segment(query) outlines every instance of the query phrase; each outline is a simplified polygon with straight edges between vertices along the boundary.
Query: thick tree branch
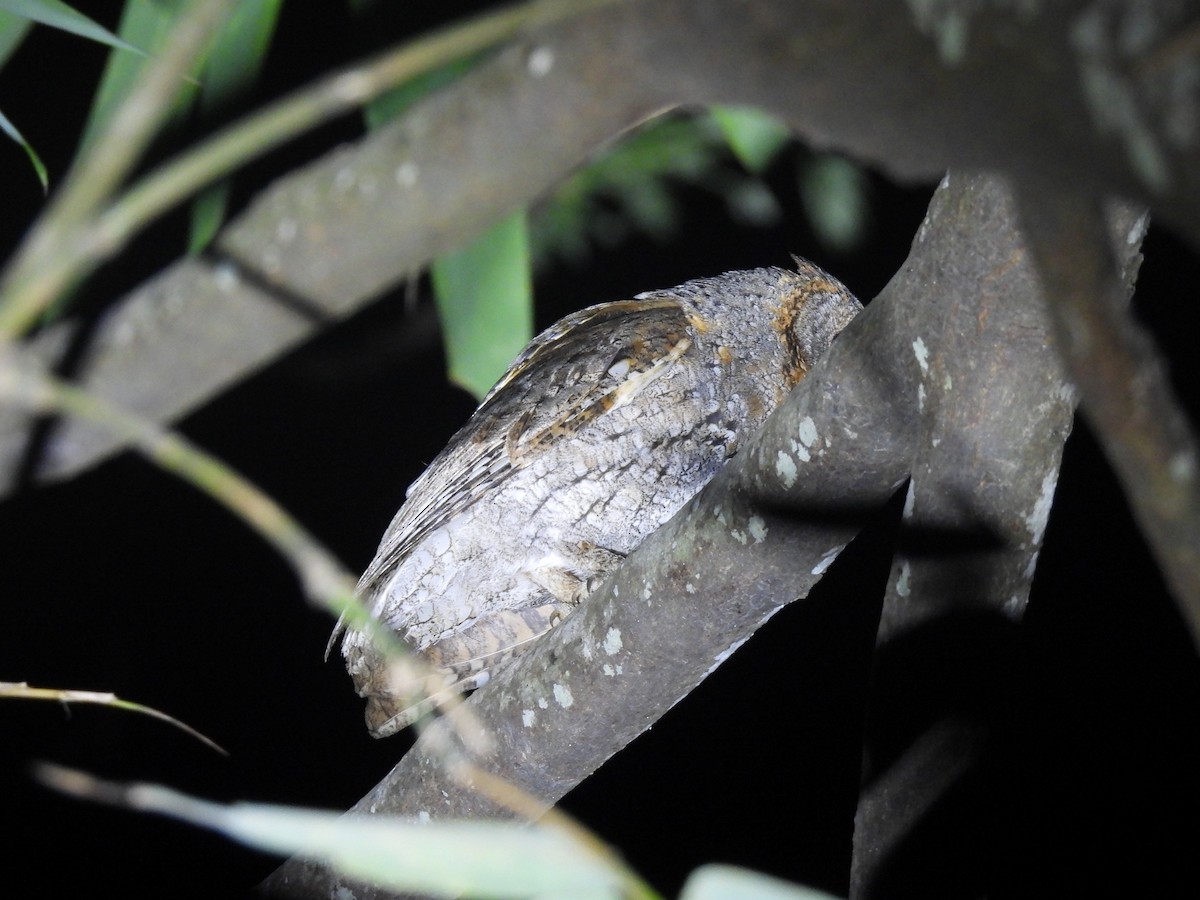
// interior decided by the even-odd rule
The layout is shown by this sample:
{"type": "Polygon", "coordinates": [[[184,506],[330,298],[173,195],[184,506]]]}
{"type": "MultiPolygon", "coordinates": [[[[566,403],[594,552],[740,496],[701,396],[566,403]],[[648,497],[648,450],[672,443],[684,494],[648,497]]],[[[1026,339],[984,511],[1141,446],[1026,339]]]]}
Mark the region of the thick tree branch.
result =
{"type": "MultiPolygon", "coordinates": [[[[219,321],[202,301],[218,289],[196,284],[198,274],[228,285],[228,266],[180,263],[122,303],[96,335],[127,333],[154,319],[158,347],[145,356],[126,347],[93,352],[79,374],[85,387],[117,391],[110,398],[147,416],[177,418],[330,320],[344,315],[518,206],[533,201],[602,144],[656,111],[672,105],[736,102],[758,105],[780,116],[813,145],[836,147],[901,177],[936,177],[948,166],[1001,171],[1025,180],[1035,176],[1138,199],[1196,240],[1200,234],[1200,135],[1187,125],[1200,115],[1200,99],[1187,87],[1195,52],[1179,33],[1196,27],[1196,3],[1053,4],[1027,14],[1021,7],[944,4],[936,9],[879,0],[868,4],[796,3],[791,0],[648,0],[609,8],[530,34],[390,128],[282,180],[226,231],[219,246],[234,269],[250,272],[312,308],[311,320],[280,313],[264,326],[258,302],[245,303],[255,321],[241,318],[238,302],[219,321]],[[188,350],[209,362],[199,377],[164,381],[156,354],[188,350]],[[221,341],[255,328],[257,346],[245,358],[226,360],[221,341]],[[162,315],[163,297],[175,297],[170,317],[162,315]],[[878,53],[879,35],[887,35],[888,53],[878,53]]],[[[52,443],[37,478],[63,477],[118,449],[118,443],[70,423],[52,443]]],[[[0,422],[0,490],[9,489],[27,443],[27,420],[12,417],[0,422]]],[[[35,343],[45,362],[54,366],[68,338],[56,332],[35,343]]],[[[245,297],[264,293],[238,284],[245,297]]]]}
{"type": "MultiPolygon", "coordinates": [[[[897,554],[883,607],[868,718],[863,793],[857,813],[850,896],[855,899],[943,889],[963,878],[962,894],[989,893],[974,848],[1001,846],[1001,839],[978,832],[995,818],[986,812],[994,785],[966,787],[1002,717],[1022,688],[1014,626],[1025,608],[1057,481],[1062,448],[1072,424],[1076,393],[1064,375],[1034,261],[1018,228],[1012,194],[1000,179],[951,175],[918,239],[929,247],[922,257],[925,296],[945,295],[942,319],[929,319],[911,349],[921,359],[921,423],[897,554]],[[953,849],[912,840],[933,819],[955,822],[938,830],[958,843],[953,849]],[[939,206],[953,206],[954,215],[939,214],[939,206]]],[[[1112,217],[1112,243],[1131,281],[1146,220],[1123,207],[1112,217]]]]}

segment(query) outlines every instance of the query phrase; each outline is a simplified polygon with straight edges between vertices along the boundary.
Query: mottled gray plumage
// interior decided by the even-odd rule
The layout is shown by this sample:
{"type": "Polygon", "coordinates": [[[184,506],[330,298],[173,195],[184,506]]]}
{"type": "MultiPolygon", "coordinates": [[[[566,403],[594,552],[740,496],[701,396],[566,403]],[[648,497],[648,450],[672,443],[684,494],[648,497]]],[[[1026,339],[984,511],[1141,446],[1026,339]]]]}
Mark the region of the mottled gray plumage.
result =
{"type": "MultiPolygon", "coordinates": [[[[798,272],[769,268],[731,273],[584,309],[557,322],[531,342],[447,446],[413,484],[357,589],[378,619],[397,632],[445,678],[446,691],[470,690],[571,611],[623,558],[697,492],[768,415],[862,307],[840,283],[810,263],[797,259],[798,272]]],[[[360,695],[368,697],[367,722],[373,734],[383,737],[410,723],[425,706],[409,707],[414,689],[398,684],[364,634],[351,631],[341,647],[360,695]]]]}

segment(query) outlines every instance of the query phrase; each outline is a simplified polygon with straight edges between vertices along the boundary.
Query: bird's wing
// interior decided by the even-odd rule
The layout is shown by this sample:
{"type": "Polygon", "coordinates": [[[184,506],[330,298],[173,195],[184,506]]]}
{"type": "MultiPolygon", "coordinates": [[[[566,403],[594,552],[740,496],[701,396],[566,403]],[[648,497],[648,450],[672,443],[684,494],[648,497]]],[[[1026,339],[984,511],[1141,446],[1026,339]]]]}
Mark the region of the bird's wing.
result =
{"type": "Polygon", "coordinates": [[[641,300],[618,301],[590,307],[565,318],[536,337],[511,365],[467,423],[408,490],[407,499],[385,533],[375,557],[358,584],[359,595],[367,597],[423,538],[472,505],[484,499],[512,474],[527,465],[544,446],[575,433],[608,412],[626,404],[671,367],[691,346],[696,329],[704,327],[693,310],[670,295],[653,295],[641,300]]]}

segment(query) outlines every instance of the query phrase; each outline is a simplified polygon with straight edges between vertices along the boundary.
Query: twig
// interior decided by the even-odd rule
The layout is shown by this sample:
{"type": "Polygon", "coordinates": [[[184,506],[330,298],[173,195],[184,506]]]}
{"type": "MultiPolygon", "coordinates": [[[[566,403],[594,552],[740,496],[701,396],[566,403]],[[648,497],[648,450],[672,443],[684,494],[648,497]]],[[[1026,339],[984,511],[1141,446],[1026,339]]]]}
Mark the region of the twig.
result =
{"type": "Polygon", "coordinates": [[[9,699],[28,699],[56,701],[64,704],[71,703],[88,703],[114,707],[143,714],[175,726],[224,756],[229,756],[228,752],[218,744],[187,724],[155,708],[121,699],[114,693],[77,690],[73,689],[35,688],[24,682],[14,683],[0,681],[0,698],[9,699]]]}

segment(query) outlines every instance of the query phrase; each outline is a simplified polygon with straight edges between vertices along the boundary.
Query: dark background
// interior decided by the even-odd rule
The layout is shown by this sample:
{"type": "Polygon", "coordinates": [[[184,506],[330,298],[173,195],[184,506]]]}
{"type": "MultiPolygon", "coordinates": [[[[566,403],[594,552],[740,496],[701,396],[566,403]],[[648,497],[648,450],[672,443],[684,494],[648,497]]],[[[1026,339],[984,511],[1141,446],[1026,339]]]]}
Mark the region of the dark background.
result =
{"type": "MultiPolygon", "coordinates": [[[[60,798],[30,781],[30,763],[48,759],[110,778],[161,782],[205,797],[345,808],[376,782],[406,749],[408,737],[372,741],[341,663],[321,659],[332,621],[304,604],[291,572],[254,533],[193,489],[127,453],[69,482],[0,501],[0,680],[107,692],[162,709],[204,732],[231,752],[225,759],[163,723],[113,710],[22,701],[0,702],[0,795],[6,897],[86,894],[239,896],[278,863],[183,824],[60,798]]],[[[1118,888],[1171,893],[1196,881],[1196,803],[1200,796],[1200,665],[1088,428],[1079,422],[1071,438],[1027,617],[994,669],[994,683],[973,702],[944,700],[952,714],[991,721],[993,735],[981,766],[921,835],[958,895],[1106,894],[1118,888]]],[[[735,862],[844,894],[860,762],[861,722],[878,602],[888,574],[894,507],[850,547],[808,599],[783,611],[691,696],[566,799],[565,807],[616,847],[657,887],[672,895],[692,868],[709,861],[735,862]]],[[[405,488],[474,408],[469,396],[445,384],[434,316],[423,284],[414,312],[399,292],[340,325],[181,423],[183,432],[257,481],[357,571],[366,565],[405,488]]],[[[778,158],[768,178],[787,215],[772,228],[743,228],[707,193],[679,188],[683,224],[669,242],[634,236],[578,265],[556,264],[537,278],[538,327],[577,307],[734,268],[787,264],[790,251],[809,256],[867,300],[903,261],[933,186],[899,187],[871,174],[872,229],[852,255],[826,252],[806,226],[795,191],[800,149],[778,158]]],[[[60,179],[105,54],[88,43],[40,29],[0,75],[0,108],[26,133],[60,179]]],[[[377,10],[362,28],[331,3],[321,26],[287,9],[260,88],[244,105],[261,102],[363,52],[428,27],[447,14],[438,3],[408,3],[403,17],[377,10]]],[[[1152,228],[1135,304],[1163,348],[1185,406],[1197,409],[1193,313],[1200,268],[1194,253],[1152,228]]],[[[185,223],[177,216],[102,271],[77,300],[87,315],[171,261],[183,246],[185,223]]],[[[4,143],[0,240],[6,256],[43,202],[19,149],[4,143]]],[[[352,116],[252,165],[238,181],[239,203],[280,174],[361,131],[352,116]]],[[[120,6],[106,2],[83,7],[111,27],[120,6]]],[[[970,657],[974,645],[951,629],[943,638],[970,657]]]]}

